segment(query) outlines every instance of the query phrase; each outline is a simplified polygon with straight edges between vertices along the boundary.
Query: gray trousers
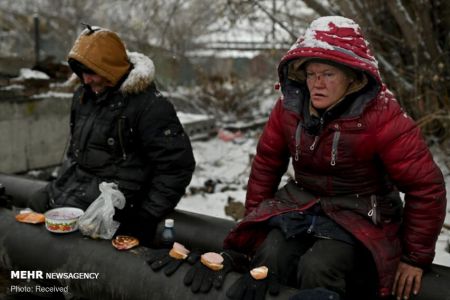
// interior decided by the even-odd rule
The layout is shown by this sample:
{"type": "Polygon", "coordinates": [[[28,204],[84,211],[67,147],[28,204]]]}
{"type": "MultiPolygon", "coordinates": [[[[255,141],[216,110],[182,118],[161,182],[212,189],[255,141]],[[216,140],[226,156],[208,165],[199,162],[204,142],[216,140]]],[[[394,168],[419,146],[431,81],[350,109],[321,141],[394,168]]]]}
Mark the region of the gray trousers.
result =
{"type": "Polygon", "coordinates": [[[269,233],[266,239],[258,249],[252,261],[252,267],[265,265],[279,277],[280,283],[302,289],[309,289],[323,287],[336,292],[344,299],[376,299],[377,276],[375,267],[370,253],[361,245],[354,245],[331,239],[322,239],[308,235],[285,240],[284,233],[275,227],[269,233]]]}

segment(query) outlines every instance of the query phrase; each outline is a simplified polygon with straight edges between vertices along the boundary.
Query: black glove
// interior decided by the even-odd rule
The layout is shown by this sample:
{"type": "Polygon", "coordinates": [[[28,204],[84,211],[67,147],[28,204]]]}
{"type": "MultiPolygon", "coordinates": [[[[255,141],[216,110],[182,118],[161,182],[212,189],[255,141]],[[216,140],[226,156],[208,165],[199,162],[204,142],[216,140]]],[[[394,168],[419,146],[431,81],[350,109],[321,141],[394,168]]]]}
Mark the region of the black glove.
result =
{"type": "Polygon", "coordinates": [[[146,262],[149,264],[153,271],[158,271],[164,269],[165,276],[170,276],[177,271],[180,266],[185,262],[187,262],[192,265],[200,258],[200,254],[197,252],[190,252],[188,256],[184,259],[176,259],[170,256],[169,253],[170,249],[156,249],[151,251],[150,259],[146,262]]]}
{"type": "Polygon", "coordinates": [[[49,204],[49,196],[46,190],[46,187],[45,187],[38,190],[32,194],[27,205],[30,208],[34,211],[39,213],[43,213],[50,209],[49,204]]]}
{"type": "Polygon", "coordinates": [[[270,295],[275,296],[279,294],[280,286],[276,275],[270,272],[268,274],[266,278],[258,280],[254,279],[249,272],[240,277],[229,289],[226,294],[228,298],[235,300],[260,300],[264,299],[267,291],[268,291],[270,295]]]}
{"type": "Polygon", "coordinates": [[[140,245],[148,247],[150,246],[152,241],[158,224],[158,220],[144,211],[135,212],[129,213],[124,216],[126,216],[119,219],[113,218],[121,223],[115,235],[125,235],[132,236],[138,238],[140,245]]]}
{"type": "Polygon", "coordinates": [[[215,271],[206,266],[199,260],[186,274],[184,280],[184,284],[187,286],[191,286],[191,291],[194,293],[200,292],[205,293],[209,292],[213,286],[217,289],[221,288],[227,275],[230,271],[234,270],[236,265],[242,266],[249,263],[245,256],[239,253],[235,252],[231,250],[227,250],[221,253],[224,260],[222,269],[215,271]]]}

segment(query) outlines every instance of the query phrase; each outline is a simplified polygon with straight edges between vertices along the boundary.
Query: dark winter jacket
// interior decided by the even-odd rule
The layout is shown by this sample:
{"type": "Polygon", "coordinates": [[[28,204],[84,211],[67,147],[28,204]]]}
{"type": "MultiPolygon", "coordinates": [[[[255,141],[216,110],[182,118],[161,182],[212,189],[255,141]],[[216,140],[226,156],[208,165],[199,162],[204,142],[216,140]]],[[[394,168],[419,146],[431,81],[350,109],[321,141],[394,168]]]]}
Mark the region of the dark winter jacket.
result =
{"type": "MultiPolygon", "coordinates": [[[[148,215],[159,219],[175,208],[191,179],[195,163],[189,139],[185,133],[172,104],[166,100],[156,88],[153,82],[154,74],[153,62],[147,57],[141,54],[128,52],[126,56],[130,67],[118,82],[116,86],[97,98],[88,87],[80,86],[74,94],[71,115],[71,137],[67,160],[59,177],[47,187],[51,200],[51,206],[73,206],[85,209],[99,196],[98,184],[103,181],[115,182],[126,197],[127,205],[143,211],[148,215]]],[[[86,37],[79,38],[68,57],[75,59],[86,56],[92,60],[82,60],[84,65],[97,73],[102,69],[110,74],[111,81],[115,81],[125,68],[118,71],[110,66],[127,64],[110,62],[114,58],[122,59],[120,55],[106,60],[102,53],[108,54],[114,50],[99,49],[100,53],[85,53],[94,47],[84,47],[78,43],[85,38],[103,40],[95,34],[102,34],[103,30],[86,37]]],[[[115,45],[120,48],[113,36],[112,49],[115,45]]],[[[111,40],[111,34],[106,36],[111,40]]]]}
{"type": "Polygon", "coordinates": [[[318,19],[282,59],[279,66],[279,77],[283,95],[273,109],[260,139],[249,179],[246,203],[246,216],[226,238],[223,246],[252,252],[264,239],[267,232],[266,220],[285,212],[305,210],[319,202],[325,213],[359,240],[371,251],[379,273],[379,290],[381,297],[390,294],[397,266],[401,257],[411,264],[422,266],[430,265],[434,256],[435,244],[445,217],[446,193],[442,174],[434,162],[418,128],[413,121],[402,109],[392,94],[381,81],[376,60],[371,54],[357,24],[345,18],[331,17],[318,19]],[[311,112],[308,89],[294,68],[302,60],[316,58],[342,64],[359,71],[362,78],[367,78],[364,87],[350,94],[320,117],[314,116],[311,112]],[[370,210],[375,208],[375,200],[388,201],[395,188],[406,194],[402,224],[394,218],[388,222],[379,222],[375,225],[370,210]],[[298,190],[304,190],[305,194],[299,197],[281,197],[274,195],[291,157],[298,190]],[[358,210],[362,207],[368,207],[366,217],[358,210]]]}

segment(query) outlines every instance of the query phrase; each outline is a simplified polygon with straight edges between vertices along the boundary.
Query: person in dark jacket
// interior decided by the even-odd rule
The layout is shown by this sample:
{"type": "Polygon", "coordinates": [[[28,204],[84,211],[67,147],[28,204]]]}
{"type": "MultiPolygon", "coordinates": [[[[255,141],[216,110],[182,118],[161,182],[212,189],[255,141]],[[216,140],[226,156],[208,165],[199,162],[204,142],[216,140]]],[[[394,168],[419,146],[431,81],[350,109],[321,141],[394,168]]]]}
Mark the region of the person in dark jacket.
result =
{"type": "Polygon", "coordinates": [[[53,207],[72,206],[85,210],[100,195],[99,184],[104,181],[116,183],[120,191],[126,196],[126,207],[122,210],[116,210],[115,219],[121,223],[117,234],[125,234],[138,237],[142,244],[146,245],[150,243],[158,222],[177,205],[191,179],[195,166],[195,162],[190,142],[181,124],[171,103],[166,100],[157,89],[154,82],[155,69],[151,59],[139,53],[126,51],[125,45],[116,33],[104,28],[87,26],[85,30],[80,34],[68,56],[68,63],[82,84],[74,93],[70,117],[70,129],[71,137],[66,159],[57,178],[31,198],[29,205],[33,210],[41,212],[53,207]]]}
{"type": "Polygon", "coordinates": [[[242,299],[254,289],[265,289],[275,280],[305,290],[311,291],[310,295],[322,295],[320,299],[375,299],[389,297],[392,293],[399,299],[405,299],[419,292],[423,271],[432,263],[435,252],[435,244],[445,217],[446,193],[443,175],[435,163],[417,125],[403,110],[381,79],[376,59],[371,53],[359,26],[353,20],[335,16],[316,19],[282,59],[278,68],[282,96],[276,103],[260,138],[248,183],[245,218],[230,232],[224,242],[224,248],[242,251],[251,256],[253,267],[264,265],[270,268],[265,286],[247,275],[229,293],[232,299],[242,299]],[[279,184],[290,160],[296,176],[279,190],[279,184]],[[404,203],[399,197],[399,191],[404,193],[404,203]]]}

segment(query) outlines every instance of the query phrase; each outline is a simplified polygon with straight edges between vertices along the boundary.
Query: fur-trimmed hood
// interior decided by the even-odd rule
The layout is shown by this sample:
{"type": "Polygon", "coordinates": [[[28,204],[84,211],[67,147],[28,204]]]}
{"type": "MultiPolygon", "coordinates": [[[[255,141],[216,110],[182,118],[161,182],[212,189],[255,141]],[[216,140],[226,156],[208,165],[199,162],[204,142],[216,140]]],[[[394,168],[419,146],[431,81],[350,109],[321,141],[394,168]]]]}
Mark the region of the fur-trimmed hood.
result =
{"type": "MultiPolygon", "coordinates": [[[[129,73],[126,78],[121,85],[119,89],[122,93],[127,94],[135,94],[143,91],[150,86],[154,79],[155,75],[155,67],[153,61],[147,56],[141,53],[135,52],[128,52],[127,50],[127,55],[132,67],[129,73]]],[[[74,72],[69,79],[67,85],[73,85],[80,84],[82,81],[74,72]]]]}
{"type": "Polygon", "coordinates": [[[146,89],[153,82],[155,75],[155,67],[153,61],[148,57],[143,54],[136,52],[127,52],[129,60],[133,67],[125,80],[120,87],[120,91],[124,93],[133,94],[138,93],[146,89]]]}
{"type": "Polygon", "coordinates": [[[79,66],[72,61],[79,63],[84,67],[107,79],[114,87],[130,69],[130,63],[126,51],[126,46],[116,33],[108,29],[95,26],[86,25],[87,27],[78,37],[68,55],[69,64],[74,72],[81,76],[81,70],[79,66]]]}

